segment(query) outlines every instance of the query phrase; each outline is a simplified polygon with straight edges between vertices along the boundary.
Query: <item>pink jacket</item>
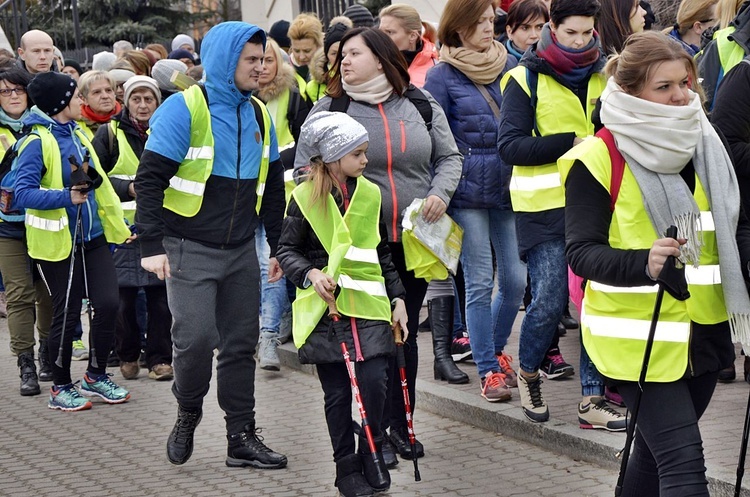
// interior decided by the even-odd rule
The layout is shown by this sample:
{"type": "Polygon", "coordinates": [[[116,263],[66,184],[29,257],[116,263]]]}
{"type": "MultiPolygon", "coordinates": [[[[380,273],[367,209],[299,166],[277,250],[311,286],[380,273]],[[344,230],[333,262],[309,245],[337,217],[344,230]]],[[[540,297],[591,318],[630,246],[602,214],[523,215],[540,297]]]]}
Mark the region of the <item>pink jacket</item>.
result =
{"type": "Polygon", "coordinates": [[[422,37],[423,44],[423,48],[415,57],[408,70],[412,84],[419,88],[423,87],[426,79],[426,75],[428,70],[437,64],[439,57],[437,49],[433,43],[422,37]]]}

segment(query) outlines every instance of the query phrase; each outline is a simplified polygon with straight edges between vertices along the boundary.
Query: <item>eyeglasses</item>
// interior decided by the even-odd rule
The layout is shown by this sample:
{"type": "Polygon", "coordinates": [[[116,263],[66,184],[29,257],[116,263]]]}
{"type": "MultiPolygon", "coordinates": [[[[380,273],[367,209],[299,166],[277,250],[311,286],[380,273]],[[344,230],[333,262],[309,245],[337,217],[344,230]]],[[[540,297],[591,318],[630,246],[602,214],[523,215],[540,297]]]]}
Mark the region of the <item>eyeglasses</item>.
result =
{"type": "Polygon", "coordinates": [[[21,87],[17,87],[19,88],[1,89],[0,90],[0,96],[2,96],[7,97],[11,95],[11,93],[15,93],[17,95],[22,95],[26,94],[26,89],[21,87]]]}

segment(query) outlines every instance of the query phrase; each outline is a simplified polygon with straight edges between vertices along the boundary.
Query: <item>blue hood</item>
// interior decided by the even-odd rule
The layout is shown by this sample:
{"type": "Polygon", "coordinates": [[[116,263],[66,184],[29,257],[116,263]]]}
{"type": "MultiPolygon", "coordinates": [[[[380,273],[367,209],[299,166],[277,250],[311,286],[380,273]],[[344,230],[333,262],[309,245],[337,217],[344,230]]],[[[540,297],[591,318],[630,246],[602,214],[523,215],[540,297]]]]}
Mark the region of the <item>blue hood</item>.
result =
{"type": "Polygon", "coordinates": [[[217,25],[210,29],[204,38],[201,47],[201,57],[205,75],[205,86],[211,103],[221,103],[236,106],[243,100],[247,99],[249,92],[241,92],[235,85],[234,76],[238,60],[245,45],[253,35],[259,32],[263,35],[263,47],[265,51],[265,32],[256,26],[247,23],[235,21],[229,21],[217,25]]]}

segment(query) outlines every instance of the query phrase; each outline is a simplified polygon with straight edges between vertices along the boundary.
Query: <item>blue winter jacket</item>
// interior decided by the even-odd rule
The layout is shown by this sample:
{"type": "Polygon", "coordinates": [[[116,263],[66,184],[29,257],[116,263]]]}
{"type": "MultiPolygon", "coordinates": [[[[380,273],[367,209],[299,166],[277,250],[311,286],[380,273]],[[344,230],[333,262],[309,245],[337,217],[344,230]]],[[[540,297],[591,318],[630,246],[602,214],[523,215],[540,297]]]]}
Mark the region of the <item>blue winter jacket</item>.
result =
{"type": "MultiPolygon", "coordinates": [[[[40,140],[34,140],[27,144],[18,157],[18,168],[15,189],[15,200],[19,206],[28,209],[48,210],[66,208],[69,219],[69,226],[72,238],[76,222],[77,207],[72,203],[70,193],[70,177],[71,169],[69,157],[73,156],[77,164],[82,164],[86,151],[80,140],[73,133],[78,126],[74,120],[63,125],[42,112],[34,105],[24,121],[24,126],[42,125],[50,131],[57,141],[60,151],[64,190],[40,190],[41,178],[46,172],[40,140]]],[[[103,228],[97,210],[96,189],[88,193],[87,201],[81,205],[82,232],[77,239],[87,242],[104,234],[103,228]]],[[[96,155],[93,147],[89,152],[90,156],[96,155]]],[[[89,166],[94,168],[94,162],[90,159],[89,166]]],[[[98,174],[104,174],[102,170],[98,174]]]]}
{"type": "MultiPolygon", "coordinates": [[[[483,209],[511,209],[509,186],[512,168],[501,160],[498,151],[498,129],[499,125],[490,106],[472,81],[460,71],[447,63],[442,62],[428,71],[427,78],[424,88],[430,92],[444,110],[457,145],[464,158],[462,173],[458,187],[451,200],[450,208],[483,209]]],[[[508,57],[505,69],[493,84],[484,85],[500,109],[502,102],[500,87],[500,80],[503,74],[518,64],[514,57],[508,57]]]]}

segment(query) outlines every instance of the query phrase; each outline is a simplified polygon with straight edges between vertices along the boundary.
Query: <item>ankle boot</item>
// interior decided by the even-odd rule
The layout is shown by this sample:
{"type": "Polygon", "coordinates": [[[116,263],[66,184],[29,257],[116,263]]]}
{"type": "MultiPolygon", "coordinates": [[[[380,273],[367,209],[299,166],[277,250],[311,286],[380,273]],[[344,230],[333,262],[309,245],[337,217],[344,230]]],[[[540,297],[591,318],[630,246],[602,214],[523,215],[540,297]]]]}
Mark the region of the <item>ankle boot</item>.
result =
{"type": "Polygon", "coordinates": [[[362,463],[359,454],[351,454],[339,460],[336,464],[336,476],[335,485],[343,497],[363,497],[370,496],[374,494],[373,488],[368,483],[363,473],[362,463]]]}
{"type": "Polygon", "coordinates": [[[451,384],[462,384],[469,383],[469,376],[458,368],[453,361],[451,350],[453,336],[454,296],[446,296],[431,299],[428,303],[428,310],[433,342],[434,358],[434,378],[445,381],[451,384]]]}
{"type": "Polygon", "coordinates": [[[360,435],[359,442],[359,456],[361,459],[364,475],[368,484],[376,492],[380,492],[388,490],[391,484],[391,478],[381,453],[383,440],[382,436],[374,438],[376,452],[374,457],[370,450],[366,437],[360,435]]]}
{"type": "Polygon", "coordinates": [[[48,340],[39,340],[39,349],[38,353],[39,357],[39,373],[38,375],[39,381],[52,381],[52,371],[51,362],[49,358],[48,347],[48,340]]]}
{"type": "Polygon", "coordinates": [[[21,379],[20,390],[20,395],[27,396],[37,395],[41,393],[37,375],[33,352],[26,352],[19,355],[17,362],[20,371],[19,375],[21,379]]]}

